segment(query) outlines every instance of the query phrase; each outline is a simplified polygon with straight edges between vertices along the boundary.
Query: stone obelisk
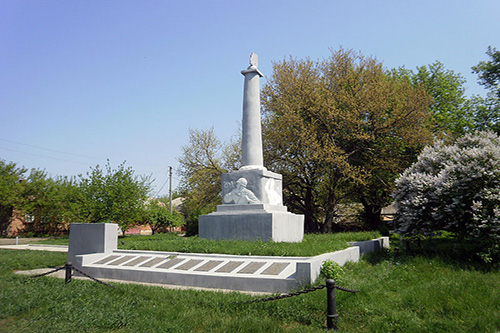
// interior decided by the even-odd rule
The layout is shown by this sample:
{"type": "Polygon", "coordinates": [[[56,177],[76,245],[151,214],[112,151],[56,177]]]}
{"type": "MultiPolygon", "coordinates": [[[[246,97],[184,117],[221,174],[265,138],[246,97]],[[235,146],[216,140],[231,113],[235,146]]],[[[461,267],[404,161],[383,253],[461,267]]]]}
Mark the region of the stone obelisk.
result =
{"type": "Polygon", "coordinates": [[[304,220],[303,215],[289,213],[282,202],[282,175],[269,171],[264,167],[263,158],[260,110],[260,79],[263,75],[258,69],[258,59],[256,54],[252,53],[250,57],[250,66],[241,72],[245,76],[243,97],[242,138],[242,167],[238,170],[222,175],[222,200],[223,204],[218,206],[216,212],[206,215],[199,216],[199,237],[210,239],[270,240],[278,242],[302,242],[304,220]]]}
{"type": "Polygon", "coordinates": [[[244,85],[243,102],[242,137],[242,157],[241,159],[242,165],[241,169],[264,169],[263,162],[262,140],[261,127],[260,104],[260,79],[263,75],[258,69],[258,56],[252,52],[250,59],[250,65],[246,70],[240,71],[245,77],[244,85]]]}

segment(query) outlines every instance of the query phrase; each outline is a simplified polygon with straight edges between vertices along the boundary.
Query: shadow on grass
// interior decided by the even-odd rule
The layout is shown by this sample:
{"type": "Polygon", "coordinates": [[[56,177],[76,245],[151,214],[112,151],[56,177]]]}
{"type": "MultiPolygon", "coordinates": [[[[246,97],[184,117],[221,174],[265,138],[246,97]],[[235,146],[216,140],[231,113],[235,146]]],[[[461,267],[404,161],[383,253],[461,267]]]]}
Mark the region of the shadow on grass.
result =
{"type": "Polygon", "coordinates": [[[483,272],[496,272],[500,271],[500,262],[487,263],[483,262],[477,254],[474,245],[469,242],[459,240],[451,238],[433,238],[419,241],[412,241],[408,243],[398,244],[398,242],[393,242],[390,249],[365,254],[363,258],[372,265],[376,265],[386,261],[395,261],[401,263],[405,263],[412,260],[416,257],[421,257],[431,259],[438,259],[445,264],[455,269],[468,270],[475,270],[483,272]]]}

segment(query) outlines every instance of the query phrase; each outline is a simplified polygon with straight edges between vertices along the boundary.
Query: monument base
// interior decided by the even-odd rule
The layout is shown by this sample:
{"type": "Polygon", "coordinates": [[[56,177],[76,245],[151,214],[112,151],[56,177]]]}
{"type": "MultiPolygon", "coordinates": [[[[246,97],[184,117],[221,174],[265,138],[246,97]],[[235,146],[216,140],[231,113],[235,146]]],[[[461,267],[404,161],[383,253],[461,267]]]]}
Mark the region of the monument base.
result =
{"type": "Polygon", "coordinates": [[[285,206],[278,206],[261,204],[241,205],[219,205],[216,212],[207,215],[199,216],[199,237],[207,239],[228,239],[252,241],[256,240],[282,242],[301,242],[303,238],[304,222],[303,215],[299,215],[287,212],[285,206]]]}

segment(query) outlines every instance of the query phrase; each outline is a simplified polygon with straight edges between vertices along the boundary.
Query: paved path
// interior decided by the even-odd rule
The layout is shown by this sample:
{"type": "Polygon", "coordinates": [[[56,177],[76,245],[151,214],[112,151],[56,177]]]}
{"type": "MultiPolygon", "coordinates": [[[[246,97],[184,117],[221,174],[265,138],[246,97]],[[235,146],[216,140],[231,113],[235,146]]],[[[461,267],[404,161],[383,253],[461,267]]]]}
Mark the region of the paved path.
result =
{"type": "Polygon", "coordinates": [[[19,245],[0,245],[0,249],[19,250],[34,250],[41,251],[62,252],[67,252],[68,250],[68,246],[63,245],[59,245],[37,244],[21,244],[19,245]]]}
{"type": "Polygon", "coordinates": [[[24,238],[18,237],[20,238],[0,238],[0,245],[15,245],[16,243],[16,241],[18,245],[24,244],[36,243],[42,240],[51,239],[49,238],[39,238],[41,237],[33,238],[24,238]]]}

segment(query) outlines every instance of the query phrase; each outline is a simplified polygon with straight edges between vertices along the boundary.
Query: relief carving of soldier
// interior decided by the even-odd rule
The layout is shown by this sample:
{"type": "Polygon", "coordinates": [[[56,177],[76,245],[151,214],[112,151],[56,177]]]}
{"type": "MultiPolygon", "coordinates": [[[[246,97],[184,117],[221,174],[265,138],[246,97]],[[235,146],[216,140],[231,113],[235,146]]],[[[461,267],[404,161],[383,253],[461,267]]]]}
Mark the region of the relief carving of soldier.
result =
{"type": "Polygon", "coordinates": [[[225,195],[223,199],[224,203],[232,203],[241,205],[248,204],[259,204],[260,202],[253,192],[246,188],[248,182],[245,178],[241,178],[236,181],[236,188],[232,190],[232,191],[225,195]]]}

